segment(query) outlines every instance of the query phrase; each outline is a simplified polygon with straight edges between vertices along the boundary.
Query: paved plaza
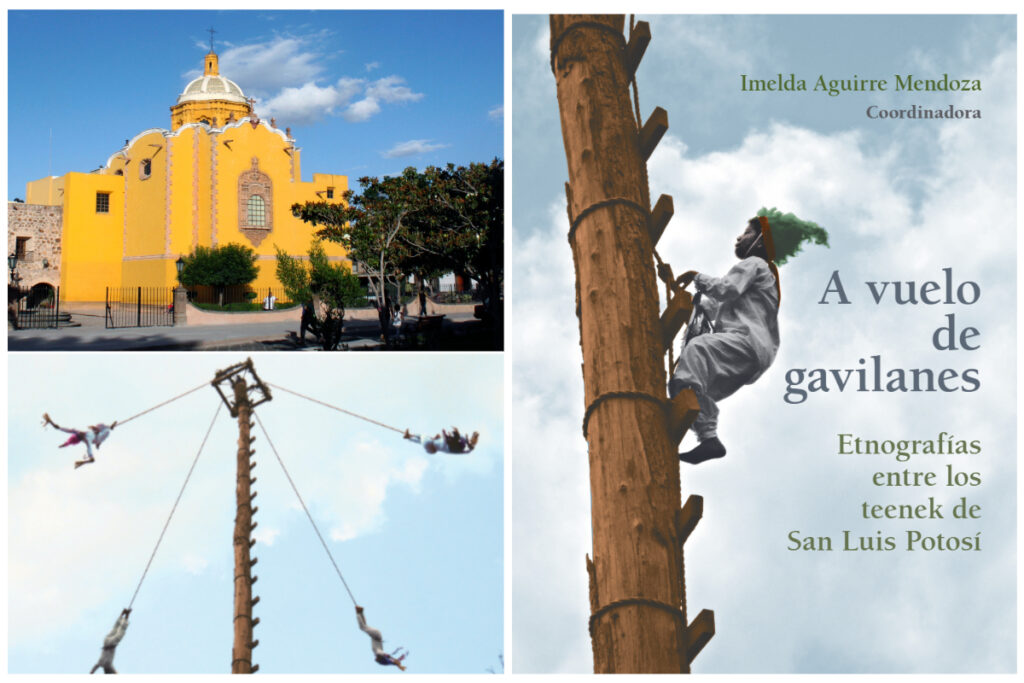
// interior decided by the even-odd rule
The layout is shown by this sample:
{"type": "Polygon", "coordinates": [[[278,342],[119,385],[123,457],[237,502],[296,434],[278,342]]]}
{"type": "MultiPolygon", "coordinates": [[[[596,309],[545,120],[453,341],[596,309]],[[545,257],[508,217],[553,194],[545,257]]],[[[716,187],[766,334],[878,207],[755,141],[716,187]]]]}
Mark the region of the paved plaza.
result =
{"type": "MultiPolygon", "coordinates": [[[[78,326],[55,329],[8,330],[8,349],[12,351],[110,351],[133,350],[233,350],[316,351],[321,348],[309,334],[305,343],[299,340],[299,324],[294,322],[249,323],[225,325],[183,325],[179,326],[106,329],[102,314],[85,309],[77,311],[69,307],[78,326]]],[[[354,319],[345,321],[342,348],[350,350],[371,350],[387,348],[380,340],[377,320],[354,319]]],[[[441,350],[446,350],[448,342],[454,342],[456,348],[464,348],[458,340],[479,335],[482,325],[471,313],[453,313],[446,315],[441,350]]]]}

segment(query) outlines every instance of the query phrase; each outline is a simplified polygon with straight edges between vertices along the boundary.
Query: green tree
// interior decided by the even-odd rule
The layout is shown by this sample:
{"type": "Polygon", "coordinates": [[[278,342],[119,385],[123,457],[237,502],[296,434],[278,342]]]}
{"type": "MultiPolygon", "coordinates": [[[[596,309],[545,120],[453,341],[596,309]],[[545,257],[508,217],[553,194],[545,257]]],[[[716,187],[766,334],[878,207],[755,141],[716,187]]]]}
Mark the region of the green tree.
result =
{"type": "Polygon", "coordinates": [[[240,244],[227,244],[222,246],[212,247],[197,246],[194,252],[184,258],[184,264],[179,277],[181,284],[187,287],[200,286],[213,286],[217,292],[219,303],[223,305],[224,289],[229,286],[244,285],[254,281],[258,275],[255,250],[240,244]]]}
{"type": "Polygon", "coordinates": [[[409,229],[411,217],[424,209],[428,202],[422,175],[410,166],[401,176],[381,178],[363,177],[358,180],[363,190],[360,195],[350,190],[344,195],[345,203],[310,202],[292,205],[292,213],[306,222],[323,226],[317,236],[345,245],[350,259],[359,264],[369,279],[371,292],[377,300],[381,333],[385,333],[389,318],[384,306],[388,285],[398,286],[404,275],[403,266],[412,255],[407,241],[400,239],[400,234],[409,229]]]}
{"type": "Polygon", "coordinates": [[[489,164],[477,163],[457,167],[449,163],[446,168],[428,167],[423,174],[430,198],[429,210],[418,214],[412,221],[414,229],[402,236],[408,243],[412,264],[440,270],[450,270],[467,275],[478,282],[487,316],[500,328],[503,317],[502,309],[504,245],[503,161],[494,158],[489,164]]]}
{"type": "Polygon", "coordinates": [[[303,315],[305,323],[319,339],[324,350],[335,350],[340,342],[343,324],[345,307],[360,305],[365,301],[365,293],[358,279],[345,264],[332,265],[320,241],[314,239],[309,249],[308,267],[305,261],[291,257],[283,250],[275,245],[277,256],[277,276],[290,299],[303,303],[303,315]]]}
{"type": "MultiPolygon", "coordinates": [[[[372,292],[381,302],[388,283],[397,285],[411,274],[418,275],[417,280],[450,270],[466,274],[478,281],[484,293],[484,303],[491,317],[501,323],[501,294],[503,280],[503,162],[497,159],[488,164],[474,163],[466,167],[429,167],[421,173],[410,166],[398,177],[364,177],[359,179],[362,193],[346,192],[344,204],[313,202],[292,205],[293,214],[307,222],[322,226],[317,235],[343,244],[354,262],[359,263],[370,278],[372,292]]],[[[388,324],[382,314],[381,326],[388,324]]]]}

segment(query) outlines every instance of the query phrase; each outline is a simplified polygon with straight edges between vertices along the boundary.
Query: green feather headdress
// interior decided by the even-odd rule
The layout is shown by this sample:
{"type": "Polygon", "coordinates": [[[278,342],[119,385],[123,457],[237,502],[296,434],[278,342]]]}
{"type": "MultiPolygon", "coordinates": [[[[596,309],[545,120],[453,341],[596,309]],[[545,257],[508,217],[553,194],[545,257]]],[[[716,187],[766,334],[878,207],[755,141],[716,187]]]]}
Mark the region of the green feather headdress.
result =
{"type": "Polygon", "coordinates": [[[828,234],[826,230],[814,222],[801,220],[792,213],[784,214],[773,207],[772,209],[762,208],[757,212],[757,216],[762,216],[767,218],[770,225],[771,239],[774,246],[774,259],[777,264],[782,265],[789,259],[801,251],[803,241],[828,247],[828,234]]]}

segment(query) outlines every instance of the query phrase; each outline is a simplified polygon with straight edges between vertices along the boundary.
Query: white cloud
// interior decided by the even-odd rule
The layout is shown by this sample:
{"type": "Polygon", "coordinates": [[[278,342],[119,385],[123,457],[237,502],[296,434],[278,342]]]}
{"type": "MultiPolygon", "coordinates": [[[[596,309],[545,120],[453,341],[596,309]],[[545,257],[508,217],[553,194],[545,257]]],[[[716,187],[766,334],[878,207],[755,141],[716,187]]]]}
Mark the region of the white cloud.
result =
{"type": "Polygon", "coordinates": [[[208,560],[205,558],[195,554],[190,553],[183,556],[181,562],[183,567],[189,574],[198,575],[205,571],[209,564],[208,560]]]}
{"type": "Polygon", "coordinates": [[[404,79],[398,76],[392,75],[372,82],[365,89],[364,98],[351,104],[343,114],[344,118],[351,122],[363,122],[381,111],[381,103],[394,103],[413,102],[422,99],[423,94],[414,92],[408,87],[404,85],[404,79]]]}
{"type": "MultiPolygon", "coordinates": [[[[691,267],[716,274],[734,262],[730,245],[748,217],[764,204],[822,223],[832,233],[832,248],[810,247],[783,268],[782,348],[773,368],[752,387],[745,388],[722,404],[721,430],[731,454],[718,464],[683,470],[683,495],[705,494],[705,517],[686,546],[689,617],[708,606],[729,629],[722,629],[698,660],[700,671],[889,670],[1002,670],[1012,652],[1013,617],[997,587],[1013,586],[1012,519],[994,511],[984,524],[986,537],[1011,541],[985,558],[921,557],[796,558],[785,550],[784,530],[800,524],[810,533],[827,533],[853,523],[869,469],[889,464],[841,461],[820,425],[833,425],[879,438],[920,437],[946,430],[961,436],[981,434],[1012,449],[1014,373],[1004,369],[1014,356],[1012,287],[1000,288],[997,283],[1014,281],[1015,158],[1005,132],[1014,130],[1013,48],[977,69],[986,86],[984,127],[956,121],[930,126],[929,160],[909,168],[902,155],[918,139],[896,135],[879,146],[871,131],[824,134],[797,126],[772,123],[748,132],[737,147],[692,157],[681,138],[667,134],[648,163],[652,201],[661,193],[673,195],[676,213],[657,249],[679,272],[691,267]],[[781,406],[786,367],[850,367],[877,350],[890,367],[979,367],[985,390],[955,403],[946,395],[817,394],[800,407],[781,406]],[[957,278],[983,281],[985,303],[962,310],[985,333],[988,353],[974,358],[930,351],[930,334],[945,313],[920,307],[873,306],[862,293],[865,279],[942,280],[943,265],[954,265],[957,278]],[[947,625],[969,613],[980,621],[994,608],[1010,637],[964,639],[947,625]],[[840,269],[849,287],[859,288],[856,306],[813,307],[832,269],[840,269]],[[874,663],[851,660],[841,646],[869,632],[874,663]],[[784,600],[790,627],[780,631],[771,621],[784,600]],[[886,588],[876,580],[880,559],[886,561],[886,588]],[[820,623],[822,604],[828,604],[828,626],[820,623]],[[765,472],[779,479],[765,490],[765,472]],[[838,584],[844,585],[842,600],[832,600],[838,584]],[[938,605],[929,595],[954,596],[938,605]],[[879,612],[890,627],[878,628],[879,612]]],[[[511,226],[521,245],[509,254],[510,317],[518,322],[509,342],[510,374],[509,429],[517,435],[508,458],[511,502],[509,580],[513,609],[509,633],[510,672],[587,672],[591,666],[584,554],[590,550],[589,477],[580,424],[583,408],[579,341],[564,201],[558,201],[540,228],[511,226]]],[[[987,500],[1013,495],[1014,460],[993,457],[970,463],[991,485],[987,500]]],[[[549,126],[534,144],[561,144],[558,129],[549,126]]],[[[538,36],[536,54],[547,55],[538,36]]]]}
{"type": "Polygon", "coordinates": [[[344,112],[343,117],[350,122],[361,122],[367,120],[381,111],[380,105],[376,99],[370,98],[365,98],[349,105],[344,112]]]}
{"type": "Polygon", "coordinates": [[[503,105],[498,105],[488,111],[488,119],[499,121],[503,119],[504,115],[504,109],[503,105]]]}
{"type": "Polygon", "coordinates": [[[353,90],[340,83],[334,86],[320,87],[311,82],[299,87],[286,87],[269,100],[260,103],[260,107],[266,116],[274,116],[295,125],[310,123],[333,112],[336,107],[343,106],[351,96],[353,90]]]}
{"type": "Polygon", "coordinates": [[[515,606],[510,617],[510,672],[532,671],[554,673],[586,671],[589,665],[589,647],[585,625],[589,613],[583,557],[590,550],[586,445],[578,435],[583,413],[582,384],[578,378],[581,359],[573,296],[575,278],[569,248],[565,240],[565,205],[554,204],[547,213],[550,228],[524,239],[514,225],[509,239],[521,246],[508,254],[509,287],[518,293],[509,300],[509,320],[516,320],[516,331],[507,348],[510,360],[508,420],[514,431],[508,468],[510,501],[514,514],[508,526],[510,555],[508,579],[515,606]]]}
{"type": "MultiPolygon", "coordinates": [[[[246,93],[256,96],[266,96],[285,87],[294,87],[296,83],[308,83],[320,77],[324,73],[323,55],[312,48],[314,37],[286,37],[278,36],[271,40],[258,43],[228,47],[219,53],[219,66],[220,74],[238,83],[246,93]]],[[[192,71],[189,76],[194,78],[202,72],[192,71]]]]}
{"type": "Polygon", "coordinates": [[[276,539],[281,533],[279,529],[270,527],[264,528],[261,527],[252,533],[252,537],[259,543],[269,546],[273,546],[276,539]]]}
{"type": "MultiPolygon", "coordinates": [[[[219,400],[209,387],[134,422],[124,419],[183,391],[181,381],[201,383],[229,361],[199,355],[153,362],[140,356],[85,364],[69,359],[49,358],[44,374],[28,360],[9,369],[12,386],[29,385],[28,376],[46,391],[26,392],[8,409],[8,504],[13,513],[8,518],[8,647],[14,669],[38,669],[38,656],[62,657],[61,662],[94,660],[99,643],[120,608],[128,605],[219,400]],[[66,436],[38,425],[44,409],[62,424],[123,421],[97,454],[97,464],[75,470],[71,467],[79,449],[57,447],[66,436]],[[90,386],[90,402],[74,400],[75,387],[90,386]]],[[[381,532],[401,538],[409,526],[394,517],[434,504],[419,493],[429,480],[457,493],[466,482],[493,480],[502,473],[500,363],[486,362],[463,378],[460,392],[439,391],[451,377],[466,372],[465,360],[438,358],[427,367],[412,358],[394,358],[385,363],[315,363],[296,357],[284,362],[267,356],[257,360],[263,379],[282,381],[298,392],[362,411],[386,421],[407,420],[414,431],[438,428],[450,419],[463,419],[486,436],[470,459],[434,459],[394,434],[281,391],[258,413],[327,543],[345,571],[374,566],[369,557],[351,558],[338,542],[381,532]],[[402,387],[384,395],[357,387],[402,387]]],[[[222,410],[139,591],[132,633],[138,638],[146,618],[161,620],[170,604],[183,607],[182,619],[188,619],[187,600],[196,600],[204,590],[231,586],[231,521],[235,515],[234,485],[237,426],[222,410]]],[[[270,564],[281,560],[301,574],[304,562],[320,563],[321,550],[261,428],[254,429],[257,522],[255,553],[270,564]],[[282,557],[280,547],[297,542],[315,555],[282,557]]],[[[500,506],[486,513],[497,520],[500,538],[500,506]]],[[[439,539],[451,530],[438,529],[439,539]]]]}
{"type": "Polygon", "coordinates": [[[447,147],[449,145],[438,143],[433,143],[429,140],[420,139],[418,140],[410,140],[405,142],[397,143],[390,149],[381,155],[386,158],[394,158],[421,155],[433,151],[447,147]]]}
{"type": "Polygon", "coordinates": [[[423,98],[423,94],[413,92],[409,87],[404,85],[404,79],[398,76],[392,75],[373,82],[366,90],[367,97],[390,103],[417,101],[423,98]]]}
{"type": "MultiPolygon", "coordinates": [[[[418,101],[425,96],[406,86],[403,77],[392,75],[372,81],[343,75],[332,84],[323,85],[327,56],[316,47],[325,35],[314,34],[305,36],[276,37],[271,40],[246,45],[230,46],[219,53],[220,74],[238,83],[246,94],[257,99],[257,111],[266,117],[274,116],[285,125],[308,125],[330,115],[340,115],[350,122],[363,122],[381,112],[383,105],[418,101]]],[[[364,64],[365,71],[370,72],[380,67],[380,62],[372,61],[364,64]]],[[[190,79],[201,75],[201,71],[191,70],[185,75],[190,79]]]]}

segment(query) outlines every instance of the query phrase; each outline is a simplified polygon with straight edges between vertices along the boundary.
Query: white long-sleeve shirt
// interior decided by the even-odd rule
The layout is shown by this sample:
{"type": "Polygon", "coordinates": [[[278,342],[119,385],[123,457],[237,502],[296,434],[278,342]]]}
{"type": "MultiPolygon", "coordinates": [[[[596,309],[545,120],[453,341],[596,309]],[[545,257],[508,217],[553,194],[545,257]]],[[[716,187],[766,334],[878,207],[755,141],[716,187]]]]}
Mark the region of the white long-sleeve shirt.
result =
{"type": "Polygon", "coordinates": [[[708,311],[715,319],[715,333],[736,332],[742,334],[749,342],[757,357],[760,369],[748,382],[753,382],[770,366],[780,345],[777,315],[779,301],[775,278],[766,261],[756,255],[741,260],[728,271],[724,277],[716,278],[699,272],[694,280],[697,290],[713,301],[708,311]]]}
{"type": "Polygon", "coordinates": [[[106,438],[110,435],[111,431],[110,427],[104,424],[99,424],[95,430],[91,429],[87,431],[87,439],[91,439],[93,444],[98,448],[106,438]]]}

